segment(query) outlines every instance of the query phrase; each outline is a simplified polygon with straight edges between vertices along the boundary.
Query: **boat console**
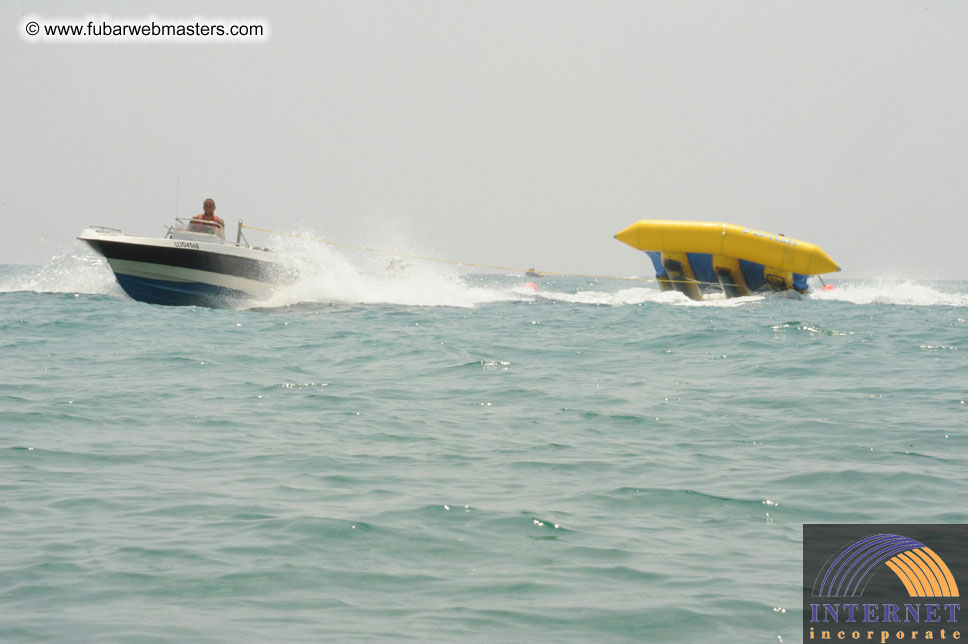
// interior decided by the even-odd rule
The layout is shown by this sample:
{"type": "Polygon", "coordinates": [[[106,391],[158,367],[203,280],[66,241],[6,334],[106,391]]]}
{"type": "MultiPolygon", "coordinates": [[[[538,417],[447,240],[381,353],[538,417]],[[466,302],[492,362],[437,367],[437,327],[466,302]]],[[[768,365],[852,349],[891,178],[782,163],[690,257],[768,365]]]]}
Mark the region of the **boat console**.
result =
{"type": "Polygon", "coordinates": [[[167,237],[172,239],[192,241],[199,241],[213,243],[224,243],[224,226],[218,222],[200,219],[176,218],[176,224],[169,227],[167,237]]]}
{"type": "MultiPolygon", "coordinates": [[[[222,244],[226,243],[225,238],[224,226],[218,222],[191,218],[181,218],[175,217],[176,224],[168,227],[166,238],[176,240],[215,243],[222,244]]],[[[252,248],[242,232],[243,221],[239,219],[237,236],[234,246],[252,248]]],[[[267,251],[270,249],[257,247],[254,249],[267,251]]]]}

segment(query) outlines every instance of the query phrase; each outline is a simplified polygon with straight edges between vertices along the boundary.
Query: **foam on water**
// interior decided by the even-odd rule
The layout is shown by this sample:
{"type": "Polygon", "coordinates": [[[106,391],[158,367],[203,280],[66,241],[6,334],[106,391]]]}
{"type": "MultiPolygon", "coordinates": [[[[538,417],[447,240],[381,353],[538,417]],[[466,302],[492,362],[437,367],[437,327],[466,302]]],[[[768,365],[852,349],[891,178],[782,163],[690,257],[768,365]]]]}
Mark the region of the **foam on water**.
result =
{"type": "Polygon", "coordinates": [[[0,292],[74,293],[95,294],[103,294],[123,296],[123,292],[117,283],[110,268],[105,260],[91,251],[81,247],[81,242],[77,242],[77,246],[53,256],[42,266],[27,266],[9,267],[0,274],[0,292]]]}
{"type": "MultiPolygon", "coordinates": [[[[663,304],[674,306],[696,306],[735,307],[763,300],[763,296],[759,295],[744,298],[728,299],[723,295],[715,293],[705,295],[704,301],[695,301],[676,291],[661,292],[655,283],[646,286],[620,289],[613,292],[602,290],[576,290],[572,292],[557,290],[548,290],[532,293],[536,298],[551,301],[595,305],[620,306],[634,306],[648,303],[663,304]]],[[[606,283],[601,286],[612,285],[606,283]]]]}
{"type": "Polygon", "coordinates": [[[812,279],[812,290],[805,296],[793,292],[757,294],[731,299],[720,293],[706,293],[703,301],[694,301],[679,292],[662,292],[654,280],[644,279],[641,286],[627,288],[625,280],[600,278],[585,287],[567,291],[561,290],[553,277],[536,281],[537,291],[527,283],[532,279],[513,275],[493,276],[483,280],[457,265],[430,262],[405,255],[396,257],[388,253],[371,253],[338,249],[306,237],[273,237],[273,243],[288,264],[299,272],[300,277],[294,284],[282,289],[259,306],[273,307],[304,303],[396,304],[418,306],[446,306],[467,307],[504,301],[539,300],[595,305],[622,306],[651,303],[675,306],[735,308],[760,303],[766,298],[784,298],[846,301],[858,304],[889,304],[923,306],[968,306],[968,296],[944,292],[935,285],[893,280],[846,282],[836,285],[833,290],[823,291],[816,279],[812,279]],[[396,271],[394,264],[404,267],[396,271]]]}
{"type": "Polygon", "coordinates": [[[818,290],[811,293],[810,297],[817,300],[844,301],[860,305],[875,304],[885,304],[915,306],[948,306],[963,307],[968,306],[968,295],[946,292],[943,285],[934,284],[930,285],[910,281],[884,280],[864,281],[849,281],[836,284],[833,290],[826,291],[818,290]]]}
{"type": "Polygon", "coordinates": [[[345,251],[300,238],[282,238],[274,241],[283,262],[298,272],[299,277],[294,283],[281,288],[269,298],[258,303],[264,307],[278,307],[302,303],[392,304],[418,306],[444,306],[467,307],[492,302],[520,299],[523,295],[510,288],[497,288],[469,285],[466,280],[466,272],[455,266],[403,259],[388,254],[345,251]]]}
{"type": "Polygon", "coordinates": [[[720,292],[705,293],[703,301],[694,301],[678,291],[661,292],[655,282],[640,287],[618,288],[613,291],[603,290],[609,286],[621,286],[621,282],[605,279],[598,282],[602,288],[568,291],[556,290],[552,287],[534,292],[523,286],[513,292],[522,296],[533,295],[536,299],[583,304],[616,306],[639,305],[649,303],[693,307],[737,308],[761,303],[765,300],[778,298],[798,300],[840,301],[863,305],[870,304],[879,304],[913,306],[968,306],[968,295],[948,291],[944,283],[925,284],[908,281],[896,281],[888,280],[845,282],[836,284],[832,290],[821,290],[818,284],[813,284],[809,294],[801,294],[790,291],[778,293],[762,292],[745,297],[727,298],[720,292]]]}
{"type": "MultiPolygon", "coordinates": [[[[462,266],[395,255],[334,248],[307,236],[273,236],[269,241],[281,260],[298,272],[300,278],[252,306],[260,308],[275,308],[307,303],[378,304],[467,307],[507,301],[550,301],[605,306],[637,306],[645,304],[696,307],[745,307],[773,297],[806,298],[819,301],[841,301],[861,305],[874,304],[916,306],[943,306],[968,307],[968,295],[953,292],[942,282],[920,283],[907,280],[885,279],[835,282],[832,290],[822,290],[816,279],[812,279],[812,289],[806,297],[794,293],[762,294],[730,299],[719,293],[707,293],[699,303],[678,292],[662,292],[654,281],[644,279],[641,286],[628,287],[627,280],[600,278],[566,291],[554,276],[536,281],[537,291],[527,284],[532,279],[514,275],[475,275],[462,266]]],[[[79,293],[125,297],[105,260],[78,241],[39,267],[8,267],[0,276],[0,292],[79,293]]]]}

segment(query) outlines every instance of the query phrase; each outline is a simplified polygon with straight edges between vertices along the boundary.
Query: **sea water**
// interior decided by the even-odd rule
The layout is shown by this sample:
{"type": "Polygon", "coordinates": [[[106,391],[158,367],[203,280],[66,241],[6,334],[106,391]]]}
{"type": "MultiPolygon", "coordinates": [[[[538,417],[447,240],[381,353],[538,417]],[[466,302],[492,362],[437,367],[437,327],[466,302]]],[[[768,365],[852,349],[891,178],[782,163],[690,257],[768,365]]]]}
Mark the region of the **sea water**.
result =
{"type": "Polygon", "coordinates": [[[41,267],[6,266],[0,275],[0,642],[798,642],[801,638],[802,524],[832,522],[960,523],[968,520],[963,494],[968,482],[968,283],[844,282],[809,296],[770,295],[695,303],[646,281],[481,274],[417,262],[389,274],[381,269],[388,259],[358,260],[327,249],[302,268],[300,281],[267,301],[236,310],[150,306],[124,297],[104,262],[78,247],[41,267]]]}

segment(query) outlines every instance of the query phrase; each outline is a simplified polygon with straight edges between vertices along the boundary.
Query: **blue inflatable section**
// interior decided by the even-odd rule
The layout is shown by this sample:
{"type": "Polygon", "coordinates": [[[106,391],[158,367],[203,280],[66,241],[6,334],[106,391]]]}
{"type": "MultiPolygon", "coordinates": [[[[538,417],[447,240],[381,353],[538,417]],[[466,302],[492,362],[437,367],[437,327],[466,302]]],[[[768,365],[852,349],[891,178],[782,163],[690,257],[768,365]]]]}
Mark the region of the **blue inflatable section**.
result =
{"type": "Polygon", "coordinates": [[[739,262],[741,272],[748,288],[752,291],[756,290],[766,285],[764,274],[764,265],[740,259],[739,262]]]}
{"type": "Polygon", "coordinates": [[[116,274],[117,280],[124,291],[135,300],[156,304],[189,306],[224,307],[227,299],[243,300],[247,298],[247,293],[233,289],[194,282],[177,282],[152,279],[120,274],[116,274]]]}
{"type": "MultiPolygon", "coordinates": [[[[707,284],[718,284],[718,279],[713,268],[712,254],[702,253],[686,253],[687,257],[694,276],[697,281],[707,284]]],[[[749,261],[740,259],[739,264],[743,277],[749,289],[754,291],[767,285],[764,273],[764,265],[749,261]]],[[[645,251],[653,263],[657,278],[666,277],[667,273],[662,264],[660,251],[645,251]]],[[[808,288],[808,275],[794,273],[792,288],[799,292],[805,292],[808,288]]]]}
{"type": "Polygon", "coordinates": [[[694,277],[697,281],[709,284],[717,284],[718,280],[713,268],[712,255],[699,253],[687,253],[688,260],[693,272],[694,277]]]}

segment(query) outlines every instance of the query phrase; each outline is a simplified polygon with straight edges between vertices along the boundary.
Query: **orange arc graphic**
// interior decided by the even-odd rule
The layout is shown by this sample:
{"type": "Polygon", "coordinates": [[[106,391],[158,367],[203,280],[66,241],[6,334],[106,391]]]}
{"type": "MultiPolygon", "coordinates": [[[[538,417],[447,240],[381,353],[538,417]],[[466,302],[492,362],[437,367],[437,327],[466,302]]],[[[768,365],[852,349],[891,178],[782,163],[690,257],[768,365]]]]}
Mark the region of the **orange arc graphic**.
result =
{"type": "Polygon", "coordinates": [[[928,547],[914,549],[899,554],[885,562],[901,581],[911,597],[959,597],[958,589],[950,570],[944,562],[928,547]]]}
{"type": "Polygon", "coordinates": [[[893,558],[885,562],[885,563],[898,577],[904,585],[910,597],[915,597],[920,596],[919,592],[914,586],[908,576],[906,570],[902,570],[899,565],[894,563],[894,559],[893,558]]]}
{"type": "Polygon", "coordinates": [[[899,569],[895,571],[900,578],[903,574],[902,582],[906,578],[910,584],[914,589],[914,593],[909,591],[909,595],[913,597],[926,597],[925,586],[921,578],[912,570],[909,561],[899,556],[895,556],[890,561],[899,569]]]}
{"type": "Polygon", "coordinates": [[[929,556],[939,568],[948,585],[949,593],[947,596],[952,597],[959,597],[959,591],[955,579],[947,566],[935,552],[927,547],[919,549],[919,550],[929,556]]]}
{"type": "Polygon", "coordinates": [[[950,596],[950,589],[943,573],[938,567],[932,559],[919,550],[916,549],[909,552],[911,556],[919,558],[922,566],[931,572],[938,586],[939,596],[950,596]]]}
{"type": "Polygon", "coordinates": [[[897,557],[902,559],[907,563],[919,580],[925,593],[923,596],[929,596],[934,597],[941,596],[941,590],[934,578],[934,574],[923,565],[920,559],[911,555],[911,551],[898,554],[897,557]]]}

